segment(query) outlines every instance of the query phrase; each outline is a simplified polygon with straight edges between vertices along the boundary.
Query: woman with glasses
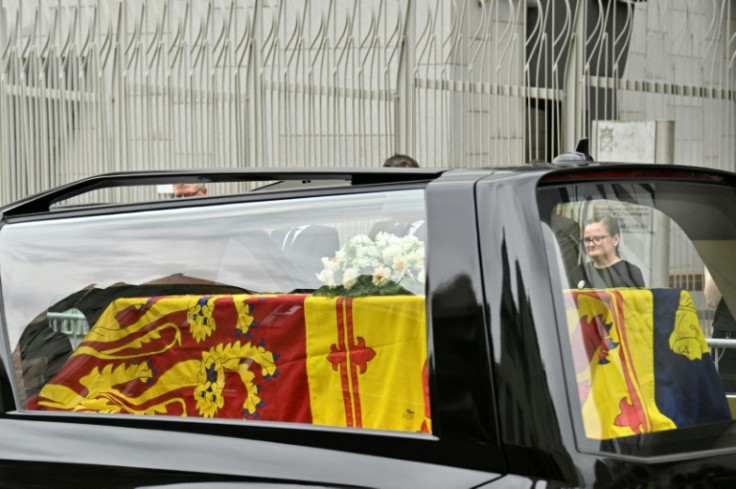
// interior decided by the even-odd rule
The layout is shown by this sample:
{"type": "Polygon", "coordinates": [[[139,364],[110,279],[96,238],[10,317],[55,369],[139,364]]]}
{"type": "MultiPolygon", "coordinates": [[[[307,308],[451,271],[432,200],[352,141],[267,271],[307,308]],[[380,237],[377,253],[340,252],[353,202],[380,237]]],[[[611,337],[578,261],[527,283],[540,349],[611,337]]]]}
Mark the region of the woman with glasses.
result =
{"type": "Polygon", "coordinates": [[[570,273],[570,287],[579,289],[588,288],[639,287],[645,287],[642,271],[636,266],[620,258],[619,245],[621,237],[618,221],[610,215],[599,219],[596,218],[586,223],[584,230],[583,244],[590,261],[577,266],[570,273]]]}

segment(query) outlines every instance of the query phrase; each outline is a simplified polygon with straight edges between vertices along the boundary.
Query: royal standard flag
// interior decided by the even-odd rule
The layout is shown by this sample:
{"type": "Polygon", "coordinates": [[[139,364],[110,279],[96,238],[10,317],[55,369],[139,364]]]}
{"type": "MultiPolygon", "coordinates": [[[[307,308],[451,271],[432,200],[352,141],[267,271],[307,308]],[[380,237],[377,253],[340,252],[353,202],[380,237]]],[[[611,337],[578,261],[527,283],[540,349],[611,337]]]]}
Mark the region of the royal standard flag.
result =
{"type": "Polygon", "coordinates": [[[189,295],[114,299],[70,358],[29,403],[31,409],[133,414],[152,414],[268,420],[409,431],[430,431],[426,360],[426,328],[423,297],[400,296],[347,299],[289,295],[189,295]]]}
{"type": "Polygon", "coordinates": [[[731,419],[726,398],[698,320],[689,292],[672,289],[604,289],[596,290],[571,291],[566,294],[568,322],[586,435],[590,438],[607,439],[731,419]]]}

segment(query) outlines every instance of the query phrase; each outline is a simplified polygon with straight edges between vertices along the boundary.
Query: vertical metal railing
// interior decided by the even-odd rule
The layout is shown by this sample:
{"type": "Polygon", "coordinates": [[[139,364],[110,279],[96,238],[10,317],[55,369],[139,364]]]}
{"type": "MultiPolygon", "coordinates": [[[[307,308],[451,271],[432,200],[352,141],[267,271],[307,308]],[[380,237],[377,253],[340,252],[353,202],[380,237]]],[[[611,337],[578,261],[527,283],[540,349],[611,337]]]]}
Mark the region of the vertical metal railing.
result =
{"type": "MultiPolygon", "coordinates": [[[[529,0],[378,0],[371,2],[328,0],[127,0],[31,2],[0,0],[0,202],[7,202],[99,171],[262,166],[377,166],[394,152],[407,152],[429,167],[474,167],[507,165],[550,159],[589,132],[594,120],[675,120],[675,162],[736,170],[734,131],[734,63],[736,48],[731,5],[727,0],[620,2],[529,0]]],[[[130,191],[105,194],[104,200],[130,197],[130,191]]],[[[155,190],[147,190],[142,197],[156,198],[155,190]]]]}

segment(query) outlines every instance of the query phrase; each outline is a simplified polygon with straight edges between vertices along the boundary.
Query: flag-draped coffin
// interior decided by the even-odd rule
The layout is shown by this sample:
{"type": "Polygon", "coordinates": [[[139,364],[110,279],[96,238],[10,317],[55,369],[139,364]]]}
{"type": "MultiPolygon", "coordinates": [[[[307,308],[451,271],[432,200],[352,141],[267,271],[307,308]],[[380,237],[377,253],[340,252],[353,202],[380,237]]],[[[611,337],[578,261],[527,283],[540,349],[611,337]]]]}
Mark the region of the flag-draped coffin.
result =
{"type": "Polygon", "coordinates": [[[430,431],[426,360],[426,329],[423,297],[409,296],[392,297],[332,298],[294,294],[290,295],[256,295],[170,296],[114,299],[67,362],[30,403],[34,409],[255,419],[409,431],[430,431]]]}

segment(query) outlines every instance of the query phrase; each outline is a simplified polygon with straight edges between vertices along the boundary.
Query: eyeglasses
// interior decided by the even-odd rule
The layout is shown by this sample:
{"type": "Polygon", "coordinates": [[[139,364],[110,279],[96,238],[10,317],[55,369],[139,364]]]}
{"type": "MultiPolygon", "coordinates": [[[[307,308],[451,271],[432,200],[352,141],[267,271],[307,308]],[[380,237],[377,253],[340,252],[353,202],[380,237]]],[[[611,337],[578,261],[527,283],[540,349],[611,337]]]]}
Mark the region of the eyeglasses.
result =
{"type": "Polygon", "coordinates": [[[595,243],[596,245],[601,243],[604,239],[610,236],[611,235],[598,235],[600,236],[585,237],[582,241],[586,244],[590,244],[595,243]]]}

